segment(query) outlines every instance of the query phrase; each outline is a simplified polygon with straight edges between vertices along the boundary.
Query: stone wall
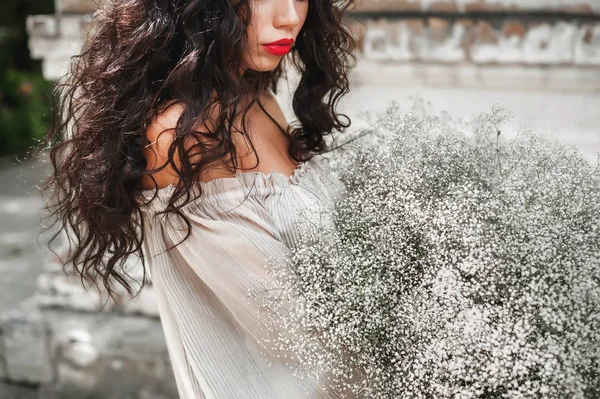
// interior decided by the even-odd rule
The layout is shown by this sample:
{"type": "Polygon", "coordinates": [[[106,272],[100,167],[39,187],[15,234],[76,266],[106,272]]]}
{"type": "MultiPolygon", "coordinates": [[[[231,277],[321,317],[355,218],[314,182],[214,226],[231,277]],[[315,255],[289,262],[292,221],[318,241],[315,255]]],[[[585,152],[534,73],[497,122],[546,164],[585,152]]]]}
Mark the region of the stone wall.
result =
{"type": "Polygon", "coordinates": [[[27,18],[27,28],[29,35],[29,45],[31,57],[35,59],[42,59],[43,74],[47,80],[59,80],[67,71],[70,57],[76,54],[80,51],[83,44],[83,38],[91,19],[91,15],[87,13],[82,14],[34,15],[27,18]]]}
{"type": "Polygon", "coordinates": [[[600,3],[596,0],[358,0],[358,12],[417,12],[424,13],[429,12],[452,13],[492,13],[509,12],[513,13],[552,12],[572,14],[587,14],[600,13],[600,3]]]}
{"type": "Polygon", "coordinates": [[[178,396],[161,325],[159,319],[137,315],[127,315],[108,312],[79,312],[67,309],[43,308],[32,298],[11,311],[0,316],[0,399],[78,399],[90,397],[108,399],[120,398],[143,399],[170,399],[178,396]]]}
{"type": "Polygon", "coordinates": [[[430,63],[459,63],[483,65],[498,64],[510,65],[600,67],[600,1],[577,4],[571,1],[546,1],[529,1],[526,8],[517,6],[517,1],[493,2],[489,1],[427,2],[391,1],[373,1],[358,10],[355,16],[359,21],[355,26],[357,39],[365,58],[373,60],[430,63]]]}
{"type": "MultiPolygon", "coordinates": [[[[483,12],[502,12],[506,11],[528,13],[539,11],[575,14],[587,14],[600,13],[600,2],[596,0],[357,0],[356,12],[371,12],[375,11],[388,13],[393,12],[418,12],[422,13],[429,12],[458,13],[483,12]]],[[[93,12],[95,0],[56,0],[57,8],[62,14],[77,14],[93,12]]]]}
{"type": "MultiPolygon", "coordinates": [[[[359,0],[351,21],[359,49],[365,59],[382,62],[391,61],[407,63],[460,63],[480,65],[498,64],[502,65],[600,67],[600,0],[363,0],[359,0]]],[[[43,15],[30,16],[27,22],[30,38],[29,44],[32,56],[44,60],[44,74],[49,79],[56,80],[65,74],[69,59],[82,46],[82,37],[88,26],[94,2],[90,0],[60,0],[59,12],[55,16],[43,15]]]]}
{"type": "MultiPolygon", "coordinates": [[[[79,277],[63,273],[60,257],[64,256],[67,246],[55,248],[58,255],[47,258],[41,275],[37,278],[35,295],[0,316],[0,399],[79,399],[85,397],[108,399],[126,397],[134,399],[169,399],[178,396],[151,282],[137,296],[132,300],[122,288],[118,289],[114,301],[109,299],[105,291],[82,285],[79,277]]],[[[143,269],[138,262],[130,261],[126,266],[132,280],[141,281],[143,269]]],[[[133,284],[134,290],[140,285],[133,284]]]]}

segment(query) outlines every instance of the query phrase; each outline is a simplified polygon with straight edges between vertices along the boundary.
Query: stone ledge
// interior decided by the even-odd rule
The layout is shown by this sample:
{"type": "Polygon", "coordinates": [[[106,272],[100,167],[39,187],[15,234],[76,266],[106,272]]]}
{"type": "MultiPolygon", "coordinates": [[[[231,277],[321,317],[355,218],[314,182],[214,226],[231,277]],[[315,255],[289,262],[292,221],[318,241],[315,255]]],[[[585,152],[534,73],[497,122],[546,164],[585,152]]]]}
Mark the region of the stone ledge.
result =
{"type": "Polygon", "coordinates": [[[96,5],[99,0],[60,0],[59,5],[60,3],[60,11],[63,13],[69,13],[78,14],[92,12],[97,8],[96,5]]]}
{"type": "Polygon", "coordinates": [[[22,302],[19,307],[6,314],[0,315],[0,358],[5,366],[0,367],[0,389],[7,387],[6,392],[0,391],[0,399],[11,399],[35,393],[35,397],[41,399],[77,399],[91,395],[99,399],[110,399],[124,397],[135,399],[165,399],[177,397],[177,390],[160,320],[139,316],[123,316],[107,313],[99,314],[37,308],[33,300],[22,302]]]}
{"type": "Polygon", "coordinates": [[[463,88],[483,90],[493,90],[554,91],[584,93],[600,93],[600,68],[585,68],[557,67],[549,68],[520,65],[476,65],[468,63],[451,64],[437,63],[426,63],[384,62],[369,60],[361,58],[351,74],[351,84],[358,87],[363,85],[376,86],[380,85],[385,86],[393,85],[397,87],[432,87],[463,88]]]}
{"type": "Polygon", "coordinates": [[[53,244],[54,253],[49,253],[44,261],[42,273],[37,277],[35,291],[33,299],[38,307],[42,308],[61,309],[91,313],[100,312],[105,313],[110,312],[125,315],[144,315],[155,319],[159,317],[154,289],[148,269],[146,272],[146,284],[139,293],[144,271],[140,260],[134,257],[128,259],[120,270],[126,274],[125,278],[131,286],[136,296],[132,299],[123,286],[115,282],[113,289],[114,299],[110,298],[105,288],[99,283],[99,287],[93,286],[88,283],[83,284],[79,275],[72,271],[71,267],[67,267],[68,275],[63,269],[63,263],[68,257],[69,246],[62,230],[59,242],[53,244]]]}
{"type": "Polygon", "coordinates": [[[529,0],[525,2],[521,0],[406,0],[358,0],[355,12],[404,12],[408,13],[421,12],[450,13],[486,13],[509,12],[513,13],[546,12],[585,15],[600,15],[600,3],[592,0],[529,0]]]}
{"type": "MultiPolygon", "coordinates": [[[[104,290],[101,297],[96,288],[83,286],[78,276],[70,276],[63,273],[52,273],[46,272],[39,276],[36,282],[36,292],[34,296],[37,305],[43,308],[59,308],[85,312],[113,312],[121,314],[131,314],[148,316],[154,318],[159,317],[154,290],[152,284],[147,284],[135,299],[131,299],[124,289],[118,288],[115,294],[117,303],[109,298],[104,290]]],[[[138,290],[140,286],[134,285],[134,290],[138,290]]]]}
{"type": "Polygon", "coordinates": [[[49,383],[55,380],[55,376],[51,359],[49,325],[38,311],[33,301],[25,301],[18,307],[0,316],[0,379],[18,384],[34,384],[49,383]]]}
{"type": "Polygon", "coordinates": [[[17,385],[4,383],[0,381],[0,399],[39,399],[38,389],[34,387],[28,387],[17,385]]]}
{"type": "Polygon", "coordinates": [[[90,14],[63,15],[59,16],[51,15],[31,15],[26,18],[26,28],[30,37],[41,38],[47,37],[55,39],[59,36],[64,39],[80,39],[89,27],[92,20],[90,14]]]}

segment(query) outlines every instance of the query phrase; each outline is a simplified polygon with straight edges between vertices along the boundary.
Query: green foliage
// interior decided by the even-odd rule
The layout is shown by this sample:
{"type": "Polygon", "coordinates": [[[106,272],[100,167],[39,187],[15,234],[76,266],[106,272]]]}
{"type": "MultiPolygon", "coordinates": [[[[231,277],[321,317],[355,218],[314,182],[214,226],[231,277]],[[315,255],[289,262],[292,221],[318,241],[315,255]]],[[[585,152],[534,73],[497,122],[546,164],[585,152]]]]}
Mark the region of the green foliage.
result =
{"type": "Polygon", "coordinates": [[[19,25],[24,26],[24,20],[26,15],[45,14],[52,14],[54,11],[54,0],[0,0],[0,26],[7,26],[14,27],[19,25]]]}
{"type": "Polygon", "coordinates": [[[0,35],[0,156],[8,155],[21,154],[27,151],[40,139],[47,133],[51,120],[51,103],[53,83],[45,80],[39,67],[32,70],[18,69],[14,64],[12,57],[15,45],[20,40],[19,34],[12,30],[4,29],[0,35]]]}

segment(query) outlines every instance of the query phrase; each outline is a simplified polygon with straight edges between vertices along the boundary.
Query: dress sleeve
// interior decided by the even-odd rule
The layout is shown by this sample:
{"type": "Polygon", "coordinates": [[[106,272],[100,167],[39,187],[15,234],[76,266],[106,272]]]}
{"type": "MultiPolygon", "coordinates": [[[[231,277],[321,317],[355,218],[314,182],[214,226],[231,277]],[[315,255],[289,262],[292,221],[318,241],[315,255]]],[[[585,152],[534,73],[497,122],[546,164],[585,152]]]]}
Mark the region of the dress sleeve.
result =
{"type": "Polygon", "coordinates": [[[290,398],[335,398],[342,397],[330,390],[323,379],[297,378],[292,372],[296,363],[284,353],[269,349],[261,344],[273,327],[264,313],[259,310],[260,304],[248,294],[275,287],[268,287],[270,279],[266,266],[268,258],[281,259],[289,254],[290,249],[264,229],[224,220],[205,219],[189,215],[192,225],[190,237],[181,244],[186,232],[181,226],[155,225],[150,245],[163,248],[150,262],[150,274],[157,293],[157,299],[179,390],[190,398],[242,398],[247,399],[290,398]]]}

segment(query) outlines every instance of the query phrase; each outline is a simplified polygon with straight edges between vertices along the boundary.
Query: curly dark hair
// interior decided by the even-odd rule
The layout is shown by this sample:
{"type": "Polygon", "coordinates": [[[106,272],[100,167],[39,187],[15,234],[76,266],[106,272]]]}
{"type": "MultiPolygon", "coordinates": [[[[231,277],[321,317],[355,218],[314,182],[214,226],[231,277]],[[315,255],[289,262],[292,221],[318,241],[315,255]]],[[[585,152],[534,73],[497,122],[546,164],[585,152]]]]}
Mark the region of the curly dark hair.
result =
{"type": "MultiPolygon", "coordinates": [[[[161,169],[148,170],[143,148],[149,143],[145,130],[164,104],[174,100],[184,105],[168,153],[168,163],[177,173],[179,182],[164,212],[184,218],[189,232],[191,225],[180,209],[192,199],[190,193],[204,167],[215,160],[222,160],[231,154],[232,170],[237,170],[236,149],[232,142],[232,122],[236,116],[245,114],[264,89],[271,88],[275,94],[286,62],[291,62],[301,77],[293,98],[293,109],[297,120],[285,133],[290,139],[289,154],[296,162],[305,161],[328,149],[323,137],[335,130],[342,131],[351,124],[348,117],[335,111],[338,102],[349,90],[348,70],[356,60],[353,54],[356,45],[343,17],[353,5],[353,0],[310,0],[308,15],[291,53],[274,71],[266,72],[239,69],[248,40],[247,29],[251,15],[249,0],[113,0],[104,2],[93,15],[93,23],[80,54],[72,58],[66,80],[56,86],[52,126],[45,140],[54,172],[41,188],[52,192],[49,217],[61,227],[51,241],[64,229],[75,246],[64,261],[64,269],[70,264],[81,277],[97,285],[100,279],[112,298],[114,280],[124,286],[129,294],[133,293],[132,287],[120,270],[130,255],[137,255],[144,266],[144,256],[141,249],[144,238],[140,183],[142,177],[161,169]],[[201,132],[194,128],[196,120],[208,120],[209,109],[216,105],[220,111],[213,131],[201,132]],[[253,95],[252,101],[242,111],[240,99],[243,93],[253,95]],[[192,161],[199,154],[199,162],[192,161]]],[[[142,287],[146,284],[145,266],[142,287]]]]}

